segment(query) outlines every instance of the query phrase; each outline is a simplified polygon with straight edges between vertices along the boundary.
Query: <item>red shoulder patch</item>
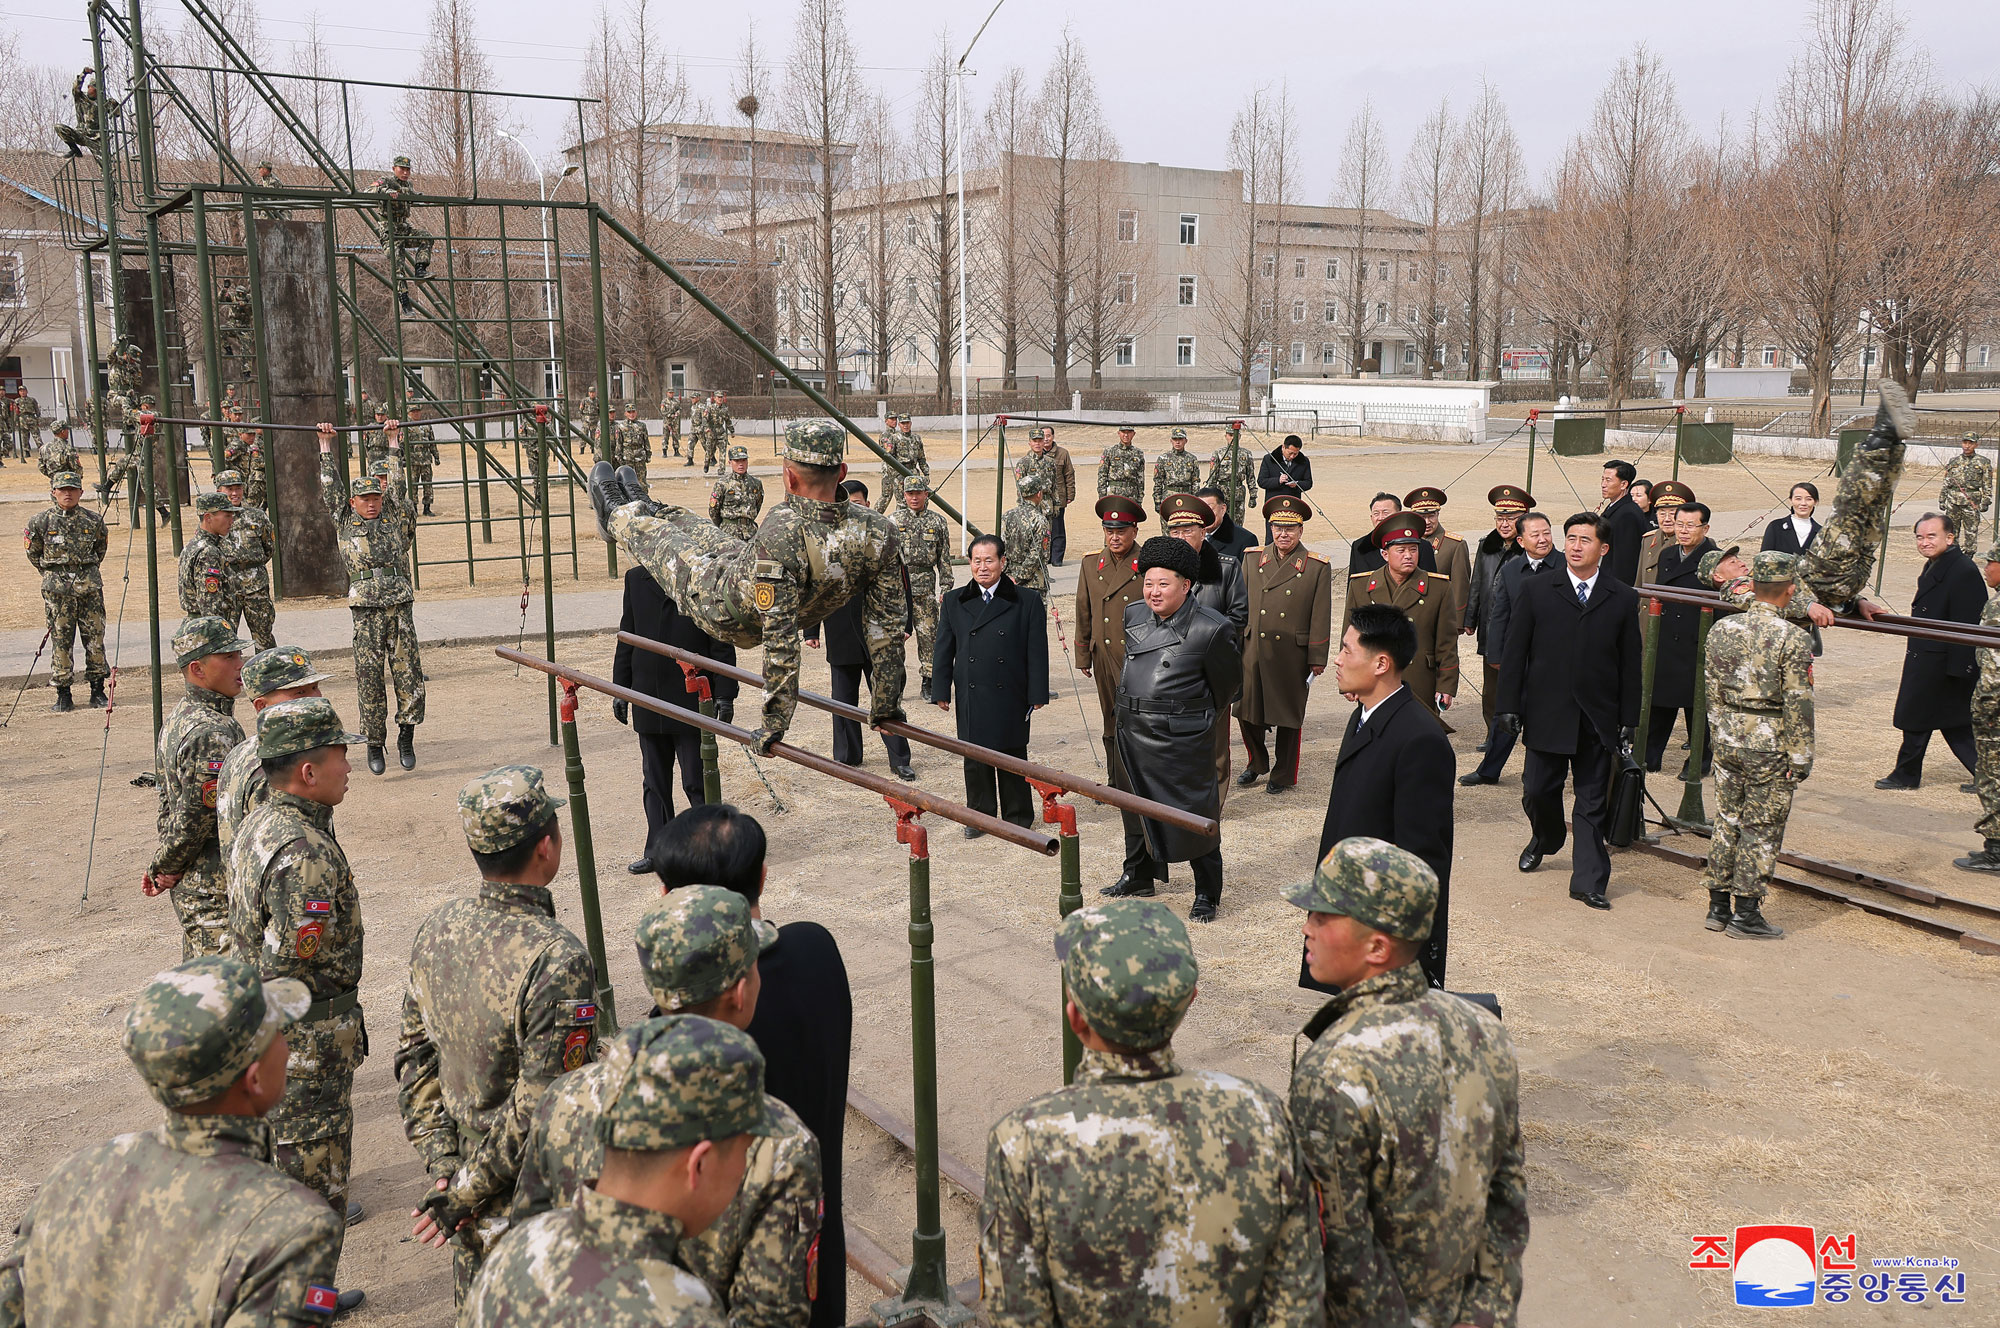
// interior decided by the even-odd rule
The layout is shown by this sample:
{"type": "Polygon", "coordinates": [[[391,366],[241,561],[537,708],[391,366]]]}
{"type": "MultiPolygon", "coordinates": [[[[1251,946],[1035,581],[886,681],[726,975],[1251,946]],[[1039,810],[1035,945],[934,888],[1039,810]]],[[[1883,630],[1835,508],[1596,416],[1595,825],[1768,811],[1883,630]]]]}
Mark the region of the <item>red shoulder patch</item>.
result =
{"type": "Polygon", "coordinates": [[[317,920],[302,924],[297,930],[295,936],[295,950],[299,958],[309,960],[315,957],[322,943],[324,928],[324,924],[317,920]]]}

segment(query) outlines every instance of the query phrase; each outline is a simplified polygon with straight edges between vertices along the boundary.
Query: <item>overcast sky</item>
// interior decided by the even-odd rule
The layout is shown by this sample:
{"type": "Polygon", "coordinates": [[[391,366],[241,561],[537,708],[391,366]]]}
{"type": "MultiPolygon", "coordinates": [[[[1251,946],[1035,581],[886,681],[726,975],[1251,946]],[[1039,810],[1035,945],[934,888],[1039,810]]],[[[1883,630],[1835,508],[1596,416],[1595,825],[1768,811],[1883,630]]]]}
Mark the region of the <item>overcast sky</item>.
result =
{"type": "MultiPolygon", "coordinates": [[[[1435,1],[1420,5],[1317,3],[1269,6],[1141,0],[1085,5],[1056,0],[1006,0],[969,61],[968,99],[977,105],[993,75],[1016,63],[1038,79],[1065,24],[1088,50],[1102,100],[1126,158],[1180,166],[1221,167],[1230,119],[1251,88],[1285,82],[1301,111],[1303,202],[1327,202],[1346,125],[1365,97],[1372,99],[1386,125],[1391,156],[1399,165],[1412,128],[1446,95],[1461,109],[1482,76],[1496,85],[1510,110],[1535,182],[1558,156],[1621,55],[1645,40],[1672,70],[1689,123],[1709,133],[1723,116],[1736,127],[1772,90],[1798,49],[1809,6],[1801,0],[1683,0],[1672,6],[1608,6],[1600,0],[1435,1]]],[[[478,6],[482,38],[507,91],[570,93],[577,89],[593,0],[484,0],[478,6]]],[[[919,102],[920,68],[947,26],[957,51],[983,17],[991,1],[848,0],[849,29],[866,77],[892,96],[904,120],[919,102]]],[[[780,63],[792,33],[793,0],[700,4],[654,0],[655,16],[683,57],[692,84],[717,112],[729,108],[729,76],[748,23],[755,22],[761,45],[780,63]]],[[[1901,6],[1911,47],[1927,52],[1939,83],[1960,90],[1991,85],[2000,38],[2000,5],[1990,0],[1923,0],[1901,6]]],[[[345,74],[389,81],[410,75],[423,34],[426,0],[344,0],[319,7],[345,74]]],[[[87,57],[80,0],[0,0],[0,21],[20,34],[26,57],[74,69],[87,57]]],[[[313,0],[265,0],[265,34],[279,52],[300,27],[277,16],[305,13],[313,0]]],[[[557,146],[554,125],[536,127],[545,154],[557,146]]],[[[162,16],[179,12],[175,0],[155,0],[162,16]]],[[[378,151],[392,152],[386,125],[377,134],[378,151]]]]}

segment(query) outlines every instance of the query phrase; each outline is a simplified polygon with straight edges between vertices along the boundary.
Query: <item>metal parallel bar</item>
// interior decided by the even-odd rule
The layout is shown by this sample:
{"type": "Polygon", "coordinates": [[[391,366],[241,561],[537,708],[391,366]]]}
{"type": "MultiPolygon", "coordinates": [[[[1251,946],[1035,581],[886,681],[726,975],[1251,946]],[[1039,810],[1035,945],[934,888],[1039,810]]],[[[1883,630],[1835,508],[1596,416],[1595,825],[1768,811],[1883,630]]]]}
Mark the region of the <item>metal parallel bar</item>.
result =
{"type": "MultiPolygon", "coordinates": [[[[939,797],[917,788],[839,763],[818,754],[780,741],[772,745],[770,754],[885,797],[893,797],[955,823],[980,829],[989,835],[1048,856],[1059,853],[1057,840],[939,797]]],[[[495,646],[496,655],[678,721],[689,726],[749,746],[754,736],[751,732],[566,666],[502,646],[495,646]]]]}
{"type": "MultiPolygon", "coordinates": [[[[529,413],[529,406],[507,410],[427,419],[413,422],[427,425],[452,424],[485,420],[514,418],[529,413]]],[[[201,427],[229,423],[221,418],[219,410],[216,418],[193,418],[156,415],[156,423],[201,427]]],[[[261,430],[283,432],[318,433],[318,424],[260,423],[257,427],[261,430]]],[[[364,433],[373,427],[372,422],[335,426],[335,433],[364,433]]],[[[407,420],[398,420],[399,424],[413,423],[407,420]]]]}
{"type": "MultiPolygon", "coordinates": [[[[1173,825],[1196,834],[1211,836],[1218,833],[1218,822],[1171,806],[1036,763],[905,722],[892,722],[881,725],[884,731],[1005,770],[1115,808],[1173,825]]],[[[762,687],[762,675],[656,640],[621,630],[617,640],[723,677],[762,687]]],[[[798,700],[839,717],[869,724],[869,714],[864,710],[803,689],[798,692],[798,700]]]]}

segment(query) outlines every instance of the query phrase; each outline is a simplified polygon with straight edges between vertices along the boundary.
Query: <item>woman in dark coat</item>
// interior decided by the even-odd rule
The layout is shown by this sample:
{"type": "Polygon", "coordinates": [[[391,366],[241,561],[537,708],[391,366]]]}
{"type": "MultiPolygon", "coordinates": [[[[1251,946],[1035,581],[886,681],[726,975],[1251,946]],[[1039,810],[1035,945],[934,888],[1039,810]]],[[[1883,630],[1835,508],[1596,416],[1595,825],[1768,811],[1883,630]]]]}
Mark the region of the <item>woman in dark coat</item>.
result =
{"type": "MultiPolygon", "coordinates": [[[[1200,570],[1200,557],[1186,542],[1171,536],[1157,536],[1142,545],[1139,560],[1146,602],[1125,606],[1126,660],[1119,685],[1116,737],[1127,791],[1205,817],[1219,817],[1222,799],[1214,775],[1212,736],[1217,718],[1241,684],[1241,662],[1228,621],[1197,602],[1191,592],[1200,570]]],[[[1156,863],[1189,861],[1196,882],[1190,921],[1214,920],[1222,887],[1221,838],[1127,815],[1127,869],[1118,882],[1101,893],[1113,897],[1153,895],[1156,863]]]]}
{"type": "Polygon", "coordinates": [[[1813,516],[1819,497],[1816,486],[1809,482],[1801,482],[1792,486],[1789,496],[1790,514],[1770,522],[1766,527],[1761,546],[1762,551],[1780,551],[1796,555],[1808,549],[1823,527],[1813,516]]]}

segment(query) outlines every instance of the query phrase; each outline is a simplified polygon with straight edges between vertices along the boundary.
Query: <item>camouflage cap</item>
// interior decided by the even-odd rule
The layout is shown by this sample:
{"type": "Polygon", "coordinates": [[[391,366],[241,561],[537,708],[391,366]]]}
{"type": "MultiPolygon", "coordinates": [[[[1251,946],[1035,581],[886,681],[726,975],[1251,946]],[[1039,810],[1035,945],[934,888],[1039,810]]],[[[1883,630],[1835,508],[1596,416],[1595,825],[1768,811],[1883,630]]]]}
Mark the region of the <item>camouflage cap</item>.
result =
{"type": "Polygon", "coordinates": [[[273,759],[332,746],[342,746],[368,741],[363,735],[346,731],[331,701],[323,697],[306,697],[280,702],[257,713],[257,753],[260,760],[273,759]]]}
{"type": "Polygon", "coordinates": [[[64,436],[71,432],[72,424],[68,416],[56,420],[50,427],[52,433],[58,436],[64,436]]]}
{"type": "Polygon", "coordinates": [[[239,506],[235,505],[228,496],[220,493],[204,493],[196,496],[194,504],[197,515],[204,516],[216,513],[236,513],[242,510],[239,506]]]}
{"type": "Polygon", "coordinates": [[[176,659],[176,667],[184,667],[197,660],[213,655],[246,651],[252,644],[239,638],[230,624],[216,616],[202,615],[185,619],[173,637],[170,646],[176,659]]]}
{"type": "Polygon", "coordinates": [[[1738,556],[1740,550],[1739,546],[1731,546],[1726,549],[1716,549],[1704,554],[1698,565],[1698,578],[1704,581],[1712,581],[1717,569],[1724,560],[1738,556]]]}
{"type": "Polygon", "coordinates": [[[1188,438],[1188,434],[1185,428],[1177,427],[1171,430],[1169,437],[1171,441],[1186,441],[1188,438]]]}
{"type": "Polygon", "coordinates": [[[1017,476],[1017,492],[1024,497],[1036,495],[1044,491],[1046,487],[1045,479],[1040,472],[1031,470],[1017,476]]]}
{"type": "Polygon", "coordinates": [[[747,461],[749,457],[748,449],[741,445],[732,445],[727,450],[727,460],[732,461],[747,461]]]}
{"type": "Polygon", "coordinates": [[[243,694],[255,700],[278,690],[301,687],[326,680],[331,676],[317,671],[311,658],[301,647],[284,645],[258,652],[246,661],[242,672],[243,694]]]}
{"type": "Polygon", "coordinates": [[[1754,582],[1765,584],[1775,584],[1792,581],[1796,568],[1796,555],[1778,550],[1759,551],[1751,561],[1751,575],[1754,582]]]}
{"type": "Polygon", "coordinates": [[[128,1013],[121,1046],[156,1099],[171,1109],[204,1102],[226,1090],[267,1050],[280,1029],[302,1017],[312,1002],[306,985],[291,979],[262,980],[254,964],[226,956],[203,956],[156,975],[140,993],[128,1013]]]}
{"type": "Polygon", "coordinates": [[[142,394],[140,398],[140,404],[144,406],[152,406],[157,404],[157,400],[155,396],[151,394],[142,394]]]}
{"type": "Polygon", "coordinates": [[[213,481],[217,488],[232,486],[243,486],[245,482],[243,475],[239,471],[232,469],[226,469],[214,473],[213,481]]]}
{"type": "Polygon", "coordinates": [[[795,420],[786,426],[785,460],[811,465],[833,468],[844,464],[846,438],[844,428],[833,419],[795,420]]]}
{"type": "Polygon", "coordinates": [[[1438,880],[1432,868],[1416,855],[1383,840],[1355,835],[1339,842],[1327,854],[1308,883],[1293,888],[1287,895],[1288,902],[1308,911],[1345,916],[1400,940],[1421,941],[1430,934],[1438,893],[1438,880]]]}
{"type": "Polygon", "coordinates": [[[663,1012],[674,1013],[696,1007],[724,993],[753,969],[760,954],[776,941],[776,928],[751,916],[751,903],[741,894],[722,887],[699,885],[673,890],[641,917],[635,938],[643,976],[653,999],[663,1012]]]}
{"type": "Polygon", "coordinates": [[[666,1015],[640,1023],[622,1034],[616,1060],[631,1058],[607,1099],[598,1120],[597,1135],[607,1148],[649,1152],[671,1151],[706,1140],[721,1141],[743,1134],[769,1136],[779,1129],[764,1094],[765,1061],[752,1038],[725,1023],[693,1015],[666,1015]]]}
{"type": "Polygon", "coordinates": [[[459,794],[459,810],[468,846],[475,852],[491,854],[505,851],[521,842],[527,834],[566,804],[566,799],[553,797],[544,789],[542,771],[529,765],[502,766],[469,782],[459,794]]]}
{"type": "Polygon", "coordinates": [[[350,482],[350,495],[354,497],[370,495],[381,495],[383,491],[381,477],[372,471],[370,474],[353,478],[350,482]]]}
{"type": "Polygon", "coordinates": [[[905,496],[914,493],[927,495],[932,491],[928,479],[920,475],[912,474],[903,480],[903,492],[905,496]]]}
{"type": "Polygon", "coordinates": [[[2000,562],[2000,544],[1989,548],[1979,561],[1990,564],[2000,562]]]}
{"type": "Polygon", "coordinates": [[[1069,996],[1092,1029],[1107,1040],[1135,1050],[1151,1050],[1171,1039],[1193,998],[1198,976],[1196,959],[1184,925],[1162,902],[1146,899],[1122,899],[1087,905],[1066,917],[1054,938],[1069,996]]]}
{"type": "Polygon", "coordinates": [[[63,470],[56,473],[51,480],[51,489],[83,489],[83,482],[81,476],[76,470],[63,470]]]}
{"type": "Polygon", "coordinates": [[[411,159],[405,155],[398,155],[393,158],[392,165],[392,169],[399,167],[404,168],[411,168],[411,159]]]}

